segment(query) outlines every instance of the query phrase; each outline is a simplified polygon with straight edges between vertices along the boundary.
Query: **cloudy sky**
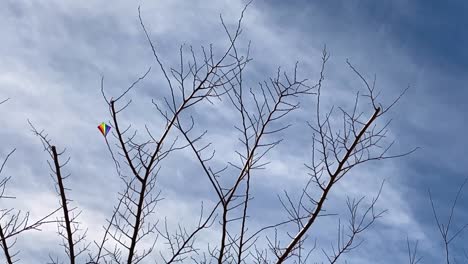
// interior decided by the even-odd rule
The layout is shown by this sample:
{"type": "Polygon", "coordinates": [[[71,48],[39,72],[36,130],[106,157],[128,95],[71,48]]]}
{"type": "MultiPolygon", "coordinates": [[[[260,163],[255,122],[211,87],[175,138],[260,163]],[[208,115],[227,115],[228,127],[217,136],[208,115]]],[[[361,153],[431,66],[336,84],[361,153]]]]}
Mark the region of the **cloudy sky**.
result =
{"type": "MultiPolygon", "coordinates": [[[[248,64],[244,77],[246,85],[253,86],[275,75],[278,65],[289,72],[298,60],[300,75],[314,82],[319,76],[321,51],[325,44],[331,56],[327,66],[323,94],[324,106],[352,104],[355,92],[365,88],[345,63],[348,58],[367,79],[377,75],[376,87],[382,91],[381,100],[387,104],[409,85],[409,90],[387,117],[393,119],[388,136],[397,141],[391,151],[398,153],[421,147],[417,152],[404,158],[369,163],[359,167],[337,186],[326,205],[327,212],[339,213],[343,220],[347,215],[342,210],[347,197],[375,197],[382,181],[386,181],[378,206],[389,212],[359,238],[365,242],[341,260],[350,263],[407,263],[406,239],[418,242],[422,263],[441,263],[444,255],[442,240],[437,231],[428,196],[430,188],[437,210],[446,221],[455,193],[465,177],[466,118],[463,113],[468,110],[465,87],[468,54],[465,50],[468,40],[463,34],[468,22],[465,16],[468,6],[460,1],[429,3],[425,1],[275,1],[255,0],[246,11],[239,46],[245,48],[250,40],[252,62],[248,64]]],[[[107,106],[100,93],[100,82],[103,75],[108,96],[117,96],[150,67],[152,71],[128,96],[133,102],[120,121],[144,132],[145,124],[158,134],[164,124],[150,99],[160,100],[169,91],[138,21],[138,5],[149,33],[163,62],[170,67],[177,67],[179,46],[187,43],[195,48],[212,43],[219,52],[229,45],[219,18],[221,13],[228,26],[234,26],[246,1],[190,1],[168,0],[120,1],[45,1],[7,0],[0,3],[0,99],[11,99],[0,106],[0,156],[2,161],[12,149],[17,149],[0,176],[12,176],[7,193],[18,198],[2,202],[2,208],[16,207],[31,212],[32,218],[46,214],[59,205],[41,142],[30,130],[28,119],[39,129],[44,129],[59,149],[66,148],[71,160],[65,169],[71,175],[67,182],[73,202],[83,212],[80,217],[83,227],[88,228],[88,240],[98,239],[102,233],[101,228],[116,202],[117,192],[123,188],[104,140],[96,127],[100,122],[110,120],[107,106]]],[[[254,178],[255,199],[252,203],[250,223],[253,228],[269,224],[271,219],[283,220],[287,217],[276,196],[286,190],[293,194],[300,190],[307,176],[303,163],[310,162],[312,132],[305,123],[314,120],[314,97],[304,100],[301,110],[288,117],[291,127],[281,135],[287,139],[266,157],[271,164],[254,178]]],[[[200,169],[190,152],[180,152],[166,160],[158,185],[165,199],[158,205],[157,216],[174,224],[191,225],[203,199],[207,203],[214,197],[206,194],[212,190],[199,174],[200,169]]],[[[236,114],[224,102],[213,105],[205,104],[195,109],[193,115],[198,118],[199,126],[208,130],[207,138],[219,152],[214,162],[224,163],[233,157],[237,142],[232,122],[236,114]]],[[[20,250],[21,263],[47,263],[50,254],[63,259],[55,225],[49,225],[40,232],[23,233],[14,249],[20,250]]],[[[317,239],[318,247],[310,263],[325,261],[321,248],[330,251],[330,243],[336,236],[337,217],[323,217],[310,232],[311,240],[317,239]]],[[[453,231],[468,222],[465,211],[468,201],[462,196],[455,211],[453,231]]],[[[455,259],[463,260],[463,240],[467,237],[463,234],[450,244],[455,259]]],[[[199,239],[200,244],[219,241],[215,226],[212,232],[206,232],[199,239]]],[[[166,245],[158,243],[158,250],[166,252],[166,245]]],[[[118,143],[113,137],[109,137],[110,144],[118,143]]],[[[157,254],[143,263],[152,263],[157,254]]]]}

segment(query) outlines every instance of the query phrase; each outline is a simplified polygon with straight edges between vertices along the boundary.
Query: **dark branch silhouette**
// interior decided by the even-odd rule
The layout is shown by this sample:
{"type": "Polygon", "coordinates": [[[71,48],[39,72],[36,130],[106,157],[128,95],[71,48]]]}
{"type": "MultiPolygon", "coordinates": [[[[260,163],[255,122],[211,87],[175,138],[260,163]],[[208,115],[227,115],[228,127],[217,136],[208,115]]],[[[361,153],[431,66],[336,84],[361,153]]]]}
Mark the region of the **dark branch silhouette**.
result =
{"type": "MultiPolygon", "coordinates": [[[[18,236],[19,235],[26,231],[34,230],[41,231],[41,226],[52,223],[58,222],[50,219],[54,214],[60,210],[60,207],[43,217],[31,223],[30,218],[30,213],[28,212],[23,213],[21,210],[17,210],[13,208],[0,208],[0,245],[3,250],[7,264],[17,263],[20,259],[18,257],[19,251],[12,252],[12,248],[16,244],[18,236]]],[[[15,199],[15,197],[6,194],[6,189],[7,183],[11,181],[11,176],[0,178],[0,200],[5,199],[15,199]]],[[[0,167],[0,174],[1,176],[7,162],[17,149],[13,148],[5,157],[0,167]]],[[[9,98],[0,102],[0,105],[8,101],[9,98]]]]}
{"type": "MultiPolygon", "coordinates": [[[[311,230],[320,218],[340,215],[326,212],[327,202],[337,183],[356,167],[368,162],[401,157],[411,154],[416,149],[400,154],[389,154],[392,143],[387,142],[386,135],[390,122],[381,124],[382,117],[403,97],[405,90],[385,107],[375,87],[376,77],[371,83],[347,60],[348,66],[363,83],[364,90],[357,93],[351,110],[341,106],[323,110],[323,98],[325,78],[325,67],[330,56],[324,47],[322,55],[321,68],[316,83],[298,76],[298,61],[290,72],[279,68],[274,75],[256,86],[247,88],[244,79],[246,67],[250,61],[250,42],[243,48],[238,44],[242,31],[242,22],[250,1],[240,13],[240,17],[231,29],[220,15],[222,28],[226,34],[227,44],[221,52],[214,52],[213,46],[202,47],[198,53],[192,46],[182,45],[179,50],[180,64],[175,68],[166,66],[155,42],[145,24],[139,7],[138,12],[139,23],[157,67],[165,82],[167,96],[151,100],[155,112],[165,123],[153,131],[146,125],[144,136],[140,136],[129,121],[122,120],[122,113],[131,106],[133,93],[145,80],[151,72],[151,66],[120,92],[106,91],[103,76],[100,87],[102,96],[108,107],[112,132],[105,141],[122,186],[119,192],[117,201],[103,227],[102,237],[92,243],[86,242],[86,231],[82,232],[78,218],[77,208],[72,206],[63,169],[70,159],[63,161],[64,150],[59,152],[43,131],[39,131],[29,122],[34,134],[39,137],[53,163],[49,163],[61,207],[33,224],[26,225],[19,216],[6,211],[13,224],[0,225],[0,239],[8,263],[13,263],[12,244],[7,244],[7,239],[50,222],[48,218],[60,210],[63,216],[54,221],[58,224],[58,234],[63,240],[62,244],[71,264],[80,263],[79,256],[86,252],[86,264],[106,263],[133,264],[156,260],[165,263],[286,263],[304,263],[319,262],[312,253],[318,248],[317,237],[311,230]],[[284,210],[286,219],[270,219],[274,222],[255,229],[251,227],[253,191],[252,187],[260,170],[269,167],[268,157],[273,149],[282,144],[284,137],[291,137],[289,129],[293,122],[290,114],[302,108],[301,101],[313,99],[314,103],[305,103],[304,112],[310,104],[314,119],[306,124],[311,130],[312,160],[304,166],[308,171],[307,180],[298,192],[298,201],[286,191],[279,198],[278,208],[284,210]],[[198,168],[190,174],[207,185],[214,200],[209,200],[210,207],[202,201],[199,215],[193,218],[198,222],[193,227],[168,222],[166,213],[157,206],[163,199],[159,177],[163,177],[166,158],[183,149],[195,158],[198,168]],[[210,142],[204,141],[211,135],[207,129],[198,130],[199,123],[196,117],[197,106],[205,103],[214,104],[215,100],[225,103],[223,107],[234,112],[236,117],[234,126],[240,146],[232,150],[238,159],[219,162],[214,159],[220,155],[210,142]],[[218,231],[218,239],[200,246],[199,242],[208,231],[218,231]],[[361,103],[362,97],[370,109],[361,103]],[[258,242],[264,238],[264,245],[258,242]],[[343,124],[336,125],[336,120],[343,124]]],[[[387,211],[376,208],[383,186],[383,182],[374,199],[368,202],[364,197],[347,199],[348,221],[346,226],[339,217],[337,240],[330,250],[323,248],[319,254],[327,263],[337,263],[343,256],[361,245],[363,234],[387,211]]],[[[446,227],[441,225],[434,211],[439,228],[446,242],[448,256],[448,244],[460,231],[450,238],[447,234],[454,209],[446,227]]],[[[412,251],[408,242],[409,260],[413,264],[420,261],[416,256],[417,244],[412,251]]],[[[7,180],[0,182],[1,198],[8,198],[2,194],[7,180]]],[[[49,257],[52,263],[59,263],[58,258],[49,257]]],[[[8,155],[0,170],[0,174],[6,161],[13,151],[8,155]]]]}
{"type": "MultiPolygon", "coordinates": [[[[58,234],[63,240],[62,246],[63,246],[71,264],[76,263],[76,259],[79,255],[88,250],[89,244],[85,244],[80,250],[76,246],[81,242],[85,242],[86,232],[80,233],[81,229],[79,228],[80,224],[77,219],[81,212],[75,213],[77,207],[73,208],[69,207],[71,200],[67,198],[66,190],[70,190],[64,186],[64,180],[71,175],[62,176],[62,168],[70,161],[70,157],[64,162],[60,162],[59,157],[64,154],[65,150],[58,152],[56,146],[50,144],[51,140],[47,138],[47,135],[44,135],[44,131],[38,131],[28,119],[31,129],[34,134],[39,137],[44,147],[44,150],[48,152],[53,162],[53,165],[48,162],[50,168],[55,177],[51,175],[56,184],[56,191],[60,198],[60,203],[63,219],[57,220],[58,228],[58,234]]],[[[52,263],[58,263],[58,262],[51,259],[52,263]]]]}
{"type": "MultiPolygon", "coordinates": [[[[468,224],[465,224],[450,233],[451,229],[450,229],[453,223],[454,213],[455,208],[464,187],[468,181],[468,177],[460,186],[451,207],[449,216],[446,224],[442,223],[441,220],[436,211],[433,199],[430,190],[428,191],[431,204],[432,211],[440,234],[443,240],[444,246],[445,260],[447,264],[451,263],[450,256],[450,249],[449,245],[468,227],[468,224]]],[[[453,262],[456,263],[455,259],[453,262]]]]}

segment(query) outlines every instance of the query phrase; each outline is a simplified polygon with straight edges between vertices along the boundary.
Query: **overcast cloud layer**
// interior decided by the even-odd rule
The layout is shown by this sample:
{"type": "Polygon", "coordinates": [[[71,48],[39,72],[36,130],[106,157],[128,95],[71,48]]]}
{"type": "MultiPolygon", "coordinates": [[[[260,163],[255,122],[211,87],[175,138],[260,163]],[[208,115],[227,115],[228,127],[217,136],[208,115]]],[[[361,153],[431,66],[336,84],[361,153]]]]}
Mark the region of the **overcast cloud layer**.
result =
{"type": "MultiPolygon", "coordinates": [[[[348,263],[407,263],[406,238],[418,242],[423,263],[440,263],[443,258],[442,244],[433,219],[427,191],[431,189],[436,206],[444,216],[448,213],[457,188],[466,176],[466,103],[467,38],[463,34],[468,6],[452,3],[439,6],[422,1],[267,1],[255,0],[246,12],[240,46],[245,47],[250,39],[252,62],[246,68],[246,84],[253,86],[275,74],[279,65],[289,72],[298,60],[302,77],[317,81],[322,48],[325,44],[332,57],[327,65],[324,92],[325,105],[349,105],[356,90],[364,87],[345,63],[347,58],[368,78],[377,75],[377,85],[384,102],[389,102],[409,85],[409,91],[389,115],[393,118],[389,136],[396,141],[393,150],[395,154],[421,146],[417,152],[405,158],[366,164],[340,183],[328,202],[328,212],[337,213],[345,206],[346,197],[375,196],[382,181],[387,180],[378,207],[390,210],[379,222],[364,234],[363,245],[345,257],[348,263]]],[[[2,207],[14,205],[38,217],[58,206],[47,162],[48,156],[37,137],[30,132],[27,118],[41,129],[45,129],[55,145],[66,148],[71,160],[66,169],[71,175],[67,183],[72,188],[71,197],[83,212],[80,218],[87,229],[89,242],[100,237],[102,225],[116,201],[118,190],[122,188],[106,145],[96,127],[100,122],[109,120],[108,110],[100,92],[100,79],[104,76],[106,92],[115,97],[152,66],[152,72],[130,93],[133,103],[121,118],[123,122],[143,131],[145,123],[156,132],[164,124],[150,102],[169,93],[139,24],[137,7],[141,4],[142,16],[164,62],[169,66],[177,66],[179,45],[185,43],[197,47],[213,43],[218,52],[227,46],[227,40],[219,19],[219,13],[230,26],[235,25],[245,1],[100,1],[44,1],[0,1],[0,99],[12,98],[0,107],[0,156],[2,160],[13,148],[17,149],[2,174],[13,178],[7,192],[18,197],[15,201],[2,202],[2,207]]],[[[277,197],[285,189],[291,192],[301,187],[307,175],[303,163],[310,161],[311,137],[305,121],[313,119],[312,97],[302,111],[288,117],[294,124],[285,135],[289,138],[266,158],[271,162],[266,173],[259,173],[253,187],[255,192],[251,222],[254,227],[269,224],[272,218],[285,217],[285,212],[274,210],[280,206],[277,197]]],[[[190,153],[181,152],[166,162],[166,171],[160,179],[163,200],[157,208],[171,222],[192,225],[202,200],[210,199],[208,186],[193,171],[199,168],[190,153]]],[[[237,144],[232,126],[233,114],[220,103],[197,108],[197,114],[215,148],[226,152],[218,161],[222,162],[234,156],[232,149],[237,144]]],[[[50,253],[63,258],[53,224],[38,232],[24,233],[18,241],[21,263],[46,263],[50,253]]],[[[310,231],[324,249],[329,249],[329,240],[335,237],[338,218],[329,217],[322,220],[310,231]]],[[[465,224],[467,200],[462,197],[455,212],[455,227],[465,224]]],[[[464,234],[454,242],[454,256],[462,260],[464,234]]],[[[206,232],[199,241],[218,241],[217,232],[206,232]]],[[[318,249],[313,261],[323,261],[323,254],[318,249]]]]}

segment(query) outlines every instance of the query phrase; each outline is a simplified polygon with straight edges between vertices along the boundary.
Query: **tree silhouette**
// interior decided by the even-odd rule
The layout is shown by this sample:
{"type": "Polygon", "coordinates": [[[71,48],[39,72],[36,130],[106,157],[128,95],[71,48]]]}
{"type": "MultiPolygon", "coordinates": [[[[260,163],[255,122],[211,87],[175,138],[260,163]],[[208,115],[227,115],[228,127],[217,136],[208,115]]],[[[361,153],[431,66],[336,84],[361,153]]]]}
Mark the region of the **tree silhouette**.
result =
{"type": "MultiPolygon", "coordinates": [[[[364,89],[356,94],[351,112],[343,107],[325,109],[322,105],[326,63],[330,56],[323,48],[320,73],[316,84],[298,77],[298,62],[290,74],[278,68],[276,75],[261,83],[255,88],[246,88],[243,80],[245,68],[250,61],[250,42],[245,49],[238,46],[243,16],[250,3],[245,6],[234,29],[229,29],[220,15],[221,23],[229,41],[227,48],[219,54],[215,53],[212,46],[202,47],[200,55],[191,47],[180,46],[180,68],[168,68],[163,64],[138,8],[141,27],[156,62],[171,94],[160,102],[152,100],[155,110],[166,122],[156,133],[145,126],[146,140],[140,142],[131,130],[131,124],[123,124],[119,116],[133,102],[130,98],[132,90],[151,72],[151,68],[120,94],[111,96],[106,91],[103,77],[101,81],[101,93],[108,106],[116,146],[106,141],[118,175],[124,186],[105,226],[102,240],[88,242],[79,222],[79,213],[70,200],[63,170],[69,159],[62,161],[62,154],[43,131],[39,131],[30,123],[33,133],[39,137],[50,157],[50,166],[60,202],[60,208],[31,225],[17,215],[4,211],[5,218],[10,213],[10,220],[1,219],[0,236],[7,261],[12,264],[15,254],[9,254],[13,244],[6,243],[24,231],[52,222],[57,223],[69,263],[79,263],[78,258],[86,259],[86,263],[141,263],[159,258],[163,263],[311,263],[310,255],[317,245],[307,248],[306,242],[312,235],[311,228],[324,213],[327,202],[337,183],[356,167],[368,162],[406,156],[415,150],[392,156],[388,152],[393,143],[387,144],[385,138],[389,122],[381,124],[380,120],[398,101],[406,90],[386,107],[378,99],[380,93],[375,89],[375,78],[370,82],[347,60],[349,68],[363,84],[364,89]],[[316,119],[309,122],[312,150],[311,162],[305,165],[309,172],[308,182],[298,191],[300,198],[297,202],[286,192],[280,200],[279,210],[285,210],[288,219],[252,231],[249,227],[249,202],[253,199],[251,185],[257,171],[267,167],[266,155],[281,142],[290,125],[288,116],[301,107],[300,100],[310,97],[316,101],[312,109],[316,119]],[[168,221],[161,223],[153,217],[162,218],[161,212],[155,212],[162,193],[158,188],[158,176],[164,160],[173,153],[183,149],[190,150],[199,165],[199,173],[205,176],[216,199],[213,206],[207,209],[202,205],[197,226],[191,230],[180,225],[171,232],[168,221]],[[196,133],[197,122],[193,115],[195,105],[226,99],[239,121],[234,125],[243,148],[234,150],[239,160],[229,162],[221,168],[211,161],[216,155],[210,144],[202,143],[209,135],[207,131],[196,133]],[[195,240],[203,235],[204,231],[213,228],[219,231],[219,241],[202,249],[195,246],[195,240]],[[157,248],[157,238],[163,239],[168,248],[157,248]],[[263,249],[257,242],[263,236],[268,244],[263,249]],[[338,113],[342,125],[336,125],[332,119],[338,113]],[[278,238],[284,235],[290,239],[285,242],[278,238]],[[362,107],[362,99],[370,108],[362,107]],[[60,213],[56,220],[47,220],[60,213]],[[293,234],[286,231],[292,228],[296,230],[293,234]],[[144,241],[149,242],[149,246],[144,246],[144,241]]],[[[339,223],[336,244],[329,250],[322,248],[324,262],[333,263],[362,243],[359,236],[386,212],[375,208],[384,183],[367,206],[363,197],[347,200],[349,215],[348,224],[339,223]]],[[[7,198],[3,193],[8,177],[0,183],[2,190],[0,198],[7,198]]],[[[51,263],[60,263],[59,259],[51,258],[51,263]]],[[[6,158],[3,166],[14,150],[6,158]]]]}

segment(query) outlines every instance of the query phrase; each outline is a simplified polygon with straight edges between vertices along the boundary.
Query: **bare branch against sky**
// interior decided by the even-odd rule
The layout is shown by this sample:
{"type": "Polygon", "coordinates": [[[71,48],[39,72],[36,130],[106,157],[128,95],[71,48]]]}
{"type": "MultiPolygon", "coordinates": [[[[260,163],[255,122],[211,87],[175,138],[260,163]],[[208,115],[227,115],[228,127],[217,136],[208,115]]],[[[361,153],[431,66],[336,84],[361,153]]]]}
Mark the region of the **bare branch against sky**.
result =
{"type": "MultiPolygon", "coordinates": [[[[52,16],[38,34],[17,31],[25,46],[16,53],[27,58],[50,56],[47,81],[41,82],[42,68],[23,70],[27,84],[0,72],[0,87],[15,87],[0,91],[0,243],[3,259],[7,264],[40,262],[76,264],[215,263],[276,263],[399,263],[459,263],[468,259],[467,250],[460,244],[467,228],[462,192],[467,180],[460,185],[453,200],[448,201],[445,188],[438,188],[446,179],[417,176],[441,173],[464,174],[455,164],[463,164],[464,149],[446,155],[448,141],[465,138],[448,130],[443,142],[434,141],[432,137],[442,138],[438,125],[462,131],[437,110],[427,110],[438,100],[448,100],[437,88],[410,104],[401,102],[426,88],[408,89],[406,79],[428,79],[429,66],[422,71],[402,64],[416,59],[410,56],[401,59],[396,51],[388,52],[373,63],[365,56],[397,48],[391,42],[365,43],[379,32],[399,33],[388,25],[377,28],[358,27],[364,20],[353,4],[341,2],[332,9],[321,4],[252,2],[214,4],[213,10],[198,1],[187,3],[164,1],[137,6],[129,13],[129,4],[114,3],[104,10],[97,0],[87,4],[73,3],[77,12],[90,12],[90,24],[76,26],[75,15],[64,11],[68,4],[54,4],[63,20],[60,37],[73,39],[53,47],[62,54],[37,55],[28,45],[34,46],[56,21],[52,16]],[[365,46],[359,56],[337,45],[333,35],[341,36],[345,24],[356,28],[339,45],[365,46]],[[103,121],[99,110],[93,111],[92,105],[104,106],[108,116],[100,127],[103,138],[94,139],[95,120],[103,121]],[[29,112],[24,116],[30,131],[16,135],[12,132],[23,120],[18,117],[24,105],[29,112]],[[426,158],[413,158],[422,152],[417,146],[425,142],[432,146],[426,158]],[[110,34],[98,50],[89,43],[100,41],[104,31],[110,34]],[[224,10],[216,19],[218,32],[211,28],[213,11],[224,10]],[[38,157],[35,149],[40,142],[49,157],[38,157]],[[51,179],[45,177],[40,165],[49,166],[51,179]],[[298,25],[307,17],[320,25],[298,25]],[[68,107],[67,97],[75,97],[76,104],[68,107]],[[420,190],[429,186],[429,198],[420,190]],[[392,116],[405,121],[395,125],[392,116]],[[47,190],[47,180],[56,191],[47,190]],[[84,56],[73,55],[78,48],[84,56]],[[359,32],[361,42],[353,42],[359,32]],[[68,79],[56,72],[67,72],[68,79]],[[428,239],[436,234],[443,239],[428,239]],[[424,222],[429,217],[436,223],[424,222]],[[443,251],[433,252],[438,245],[443,251]],[[403,78],[418,73],[417,77],[403,78]]],[[[8,4],[18,17],[29,17],[13,4],[8,4]]],[[[449,82],[441,77],[433,87],[449,82]]],[[[11,69],[23,69],[11,62],[11,69]]],[[[397,1],[391,5],[407,6],[397,1]]]]}

